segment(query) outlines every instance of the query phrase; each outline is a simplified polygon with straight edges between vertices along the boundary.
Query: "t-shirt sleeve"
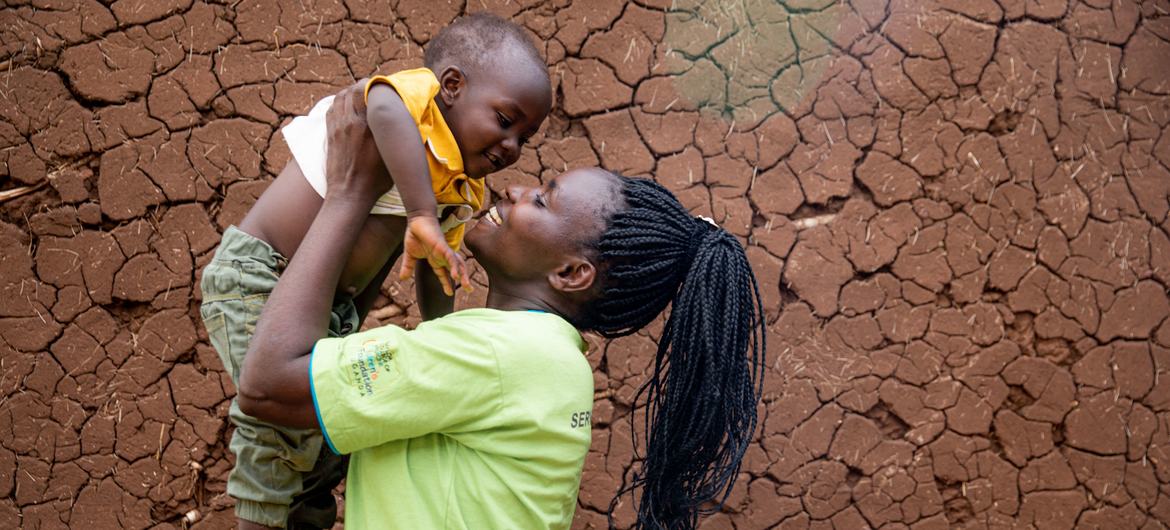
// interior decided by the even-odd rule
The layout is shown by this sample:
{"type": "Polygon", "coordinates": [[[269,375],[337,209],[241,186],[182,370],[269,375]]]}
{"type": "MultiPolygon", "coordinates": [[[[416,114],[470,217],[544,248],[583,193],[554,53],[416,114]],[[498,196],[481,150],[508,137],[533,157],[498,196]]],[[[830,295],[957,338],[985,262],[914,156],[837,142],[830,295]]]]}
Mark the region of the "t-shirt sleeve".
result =
{"type": "Polygon", "coordinates": [[[500,403],[501,385],[498,361],[490,342],[458,326],[456,319],[447,318],[425,323],[412,332],[390,326],[338,338],[323,339],[316,344],[310,363],[312,393],[320,426],[331,449],[341,455],[392,441],[416,437],[431,433],[456,433],[483,429],[500,403]]]}
{"type": "Polygon", "coordinates": [[[364,97],[368,103],[369,90],[376,84],[387,84],[393,87],[403,101],[410,114],[416,123],[422,123],[423,116],[439,89],[439,84],[437,78],[429,69],[422,68],[397,72],[388,76],[379,75],[371,77],[367,82],[364,92],[364,97]]]}

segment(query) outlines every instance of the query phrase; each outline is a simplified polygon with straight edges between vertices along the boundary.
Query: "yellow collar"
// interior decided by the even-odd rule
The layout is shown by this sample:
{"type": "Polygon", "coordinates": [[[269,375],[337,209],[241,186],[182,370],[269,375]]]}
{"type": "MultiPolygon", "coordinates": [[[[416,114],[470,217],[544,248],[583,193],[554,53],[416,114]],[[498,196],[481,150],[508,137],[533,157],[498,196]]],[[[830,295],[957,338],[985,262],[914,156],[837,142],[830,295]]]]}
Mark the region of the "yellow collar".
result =
{"type": "Polygon", "coordinates": [[[426,143],[432,155],[450,171],[457,174],[464,172],[464,163],[457,143],[442,114],[436,109],[430,133],[427,137],[426,143]]]}

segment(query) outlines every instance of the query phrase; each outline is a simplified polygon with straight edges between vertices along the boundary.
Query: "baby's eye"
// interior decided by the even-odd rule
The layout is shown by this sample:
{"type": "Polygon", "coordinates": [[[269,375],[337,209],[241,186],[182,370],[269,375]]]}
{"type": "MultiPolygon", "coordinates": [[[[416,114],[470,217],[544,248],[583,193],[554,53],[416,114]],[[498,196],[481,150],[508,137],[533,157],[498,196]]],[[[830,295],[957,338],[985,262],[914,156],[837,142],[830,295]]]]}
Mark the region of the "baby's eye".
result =
{"type": "Polygon", "coordinates": [[[501,127],[506,129],[510,127],[512,123],[512,120],[508,118],[508,117],[501,113],[497,113],[498,120],[501,127]]]}
{"type": "Polygon", "coordinates": [[[534,203],[539,206],[542,207],[546,207],[546,204],[543,197],[543,194],[537,193],[534,197],[534,203]]]}

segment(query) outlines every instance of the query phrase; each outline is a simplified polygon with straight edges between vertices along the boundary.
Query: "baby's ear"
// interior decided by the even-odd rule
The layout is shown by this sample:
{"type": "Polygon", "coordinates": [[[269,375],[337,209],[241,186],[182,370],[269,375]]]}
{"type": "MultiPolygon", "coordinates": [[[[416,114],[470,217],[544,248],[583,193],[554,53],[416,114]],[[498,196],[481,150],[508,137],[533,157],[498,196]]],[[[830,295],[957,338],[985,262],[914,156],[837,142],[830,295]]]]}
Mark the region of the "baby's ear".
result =
{"type": "Polygon", "coordinates": [[[453,104],[461,95],[466,86],[466,78],[461,69],[455,66],[448,66],[439,73],[438,78],[440,89],[439,94],[445,104],[449,106],[453,104]]]}

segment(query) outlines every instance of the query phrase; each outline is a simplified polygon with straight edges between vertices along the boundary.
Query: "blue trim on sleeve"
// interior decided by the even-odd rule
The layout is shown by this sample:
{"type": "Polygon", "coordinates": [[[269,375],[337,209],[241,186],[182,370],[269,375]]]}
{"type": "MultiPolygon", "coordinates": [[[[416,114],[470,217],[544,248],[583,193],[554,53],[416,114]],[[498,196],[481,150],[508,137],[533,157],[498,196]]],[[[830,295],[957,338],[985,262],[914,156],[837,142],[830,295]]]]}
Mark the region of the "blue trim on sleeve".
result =
{"type": "Polygon", "coordinates": [[[315,381],[313,375],[313,363],[315,359],[316,346],[315,344],[313,350],[310,355],[309,374],[311,394],[317,420],[325,441],[330,450],[337,455],[341,455],[334,445],[327,431],[321,415],[321,409],[319,405],[315,388],[315,381]]]}

